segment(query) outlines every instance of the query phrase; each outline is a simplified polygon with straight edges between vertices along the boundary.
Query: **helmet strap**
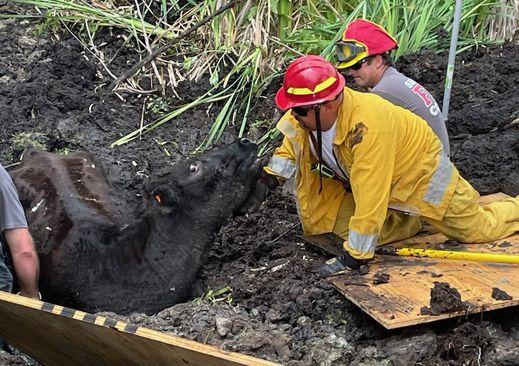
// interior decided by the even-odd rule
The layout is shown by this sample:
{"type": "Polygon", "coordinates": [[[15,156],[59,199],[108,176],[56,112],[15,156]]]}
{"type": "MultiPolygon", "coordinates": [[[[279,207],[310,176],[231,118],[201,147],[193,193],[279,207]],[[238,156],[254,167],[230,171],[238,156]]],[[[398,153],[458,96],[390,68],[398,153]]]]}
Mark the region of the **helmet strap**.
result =
{"type": "Polygon", "coordinates": [[[317,131],[317,151],[319,166],[319,173],[320,185],[319,194],[321,194],[322,190],[322,168],[323,164],[322,151],[322,132],[320,116],[320,111],[321,105],[317,104],[313,106],[313,107],[315,114],[316,125],[317,131]]]}

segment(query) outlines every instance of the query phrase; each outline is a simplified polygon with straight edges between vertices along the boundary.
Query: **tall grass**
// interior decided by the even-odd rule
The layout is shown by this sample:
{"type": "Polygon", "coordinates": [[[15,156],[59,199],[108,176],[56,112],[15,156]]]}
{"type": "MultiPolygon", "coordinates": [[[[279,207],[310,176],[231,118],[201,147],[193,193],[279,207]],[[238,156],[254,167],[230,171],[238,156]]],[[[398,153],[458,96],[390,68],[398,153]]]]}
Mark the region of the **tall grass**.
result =
{"type": "MultiPolygon", "coordinates": [[[[277,73],[281,71],[290,59],[304,53],[320,54],[332,59],[334,43],[340,38],[346,24],[357,18],[365,18],[381,24],[400,42],[395,57],[425,49],[440,51],[448,47],[454,8],[454,0],[242,0],[238,5],[215,18],[187,42],[179,43],[173,53],[184,55],[183,67],[164,58],[152,64],[146,73],[152,73],[162,86],[161,91],[175,93],[175,76],[162,81],[161,74],[175,75],[196,83],[205,75],[209,76],[210,87],[203,95],[172,108],[170,112],[114,142],[112,146],[126,143],[164,124],[188,110],[203,105],[218,104],[219,111],[205,140],[199,148],[204,149],[217,141],[228,126],[232,125],[241,136],[247,133],[251,109],[256,98],[277,73]],[[168,71],[161,73],[159,67],[168,71]]],[[[218,0],[197,1],[159,0],[120,0],[113,2],[78,0],[10,0],[36,7],[41,15],[95,30],[105,26],[118,28],[132,36],[141,50],[145,53],[174,37],[223,5],[226,1],[218,0]]],[[[464,0],[459,41],[461,50],[478,43],[509,37],[517,25],[518,0],[464,0]]],[[[264,152],[275,135],[270,133],[260,139],[264,152]]],[[[127,83],[137,90],[137,76],[127,83]]],[[[95,35],[89,32],[90,44],[95,35]]]]}

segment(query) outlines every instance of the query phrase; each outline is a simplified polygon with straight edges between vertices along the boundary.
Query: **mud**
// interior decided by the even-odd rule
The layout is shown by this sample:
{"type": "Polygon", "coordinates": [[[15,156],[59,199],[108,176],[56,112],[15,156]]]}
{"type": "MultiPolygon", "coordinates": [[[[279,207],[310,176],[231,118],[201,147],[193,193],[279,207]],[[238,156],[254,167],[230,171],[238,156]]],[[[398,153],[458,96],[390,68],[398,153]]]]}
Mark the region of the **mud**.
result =
{"type": "Polygon", "coordinates": [[[492,290],[492,298],[493,298],[497,300],[511,300],[514,298],[504,291],[496,287],[495,286],[492,290]]]}
{"type": "Polygon", "coordinates": [[[390,275],[387,273],[380,272],[376,273],[372,282],[373,284],[377,285],[381,284],[388,283],[390,279],[390,275]]]}
{"type": "Polygon", "coordinates": [[[450,313],[465,310],[466,307],[462,300],[459,291],[455,288],[450,287],[450,284],[445,282],[439,282],[435,281],[433,287],[430,292],[430,307],[421,307],[421,315],[438,315],[444,313],[450,313]]]}
{"type": "Polygon", "coordinates": [[[500,248],[507,248],[513,246],[512,243],[511,243],[507,241],[505,241],[501,242],[498,246],[500,248]]]}
{"type": "MultiPolygon", "coordinates": [[[[519,364],[519,320],[516,310],[505,310],[396,331],[386,331],[317,275],[316,270],[328,257],[324,252],[301,241],[295,202],[285,190],[279,189],[271,193],[265,203],[246,215],[237,217],[225,226],[215,238],[202,275],[207,290],[231,289],[217,296],[207,296],[197,301],[177,305],[150,317],[138,313],[126,318],[134,323],[288,365],[478,365],[519,364]]],[[[15,164],[26,145],[39,145],[52,151],[81,149],[94,152],[103,165],[113,186],[124,192],[126,201],[139,201],[138,192],[151,173],[173,163],[178,157],[188,154],[199,145],[222,105],[201,106],[124,146],[112,149],[110,143],[139,127],[144,97],[121,93],[123,100],[107,91],[105,86],[111,81],[103,67],[95,64],[95,58],[66,33],[57,41],[48,34],[36,36],[33,22],[4,20],[0,22],[0,40],[2,47],[0,58],[0,158],[4,165],[15,164]]],[[[519,168],[519,125],[507,125],[519,116],[519,51],[517,45],[510,45],[466,52],[457,58],[453,94],[448,128],[452,139],[453,159],[464,176],[483,193],[498,192],[506,176],[519,168]]],[[[441,104],[446,55],[423,53],[400,60],[397,67],[426,86],[441,104]]],[[[111,41],[102,50],[111,70],[119,76],[137,57],[124,47],[122,39],[100,34],[111,41]]],[[[275,120],[279,115],[272,102],[272,95],[279,85],[271,85],[254,107],[255,120],[275,120]]],[[[177,91],[185,100],[174,100],[179,105],[208,90],[208,80],[204,79],[196,84],[182,84],[177,91]]],[[[23,364],[22,356],[1,356],[5,364],[23,364]]],[[[231,141],[239,126],[232,126],[224,135],[222,143],[231,141]]],[[[248,132],[250,138],[257,139],[262,129],[248,132]]],[[[150,121],[152,116],[145,115],[144,122],[150,121]]]]}

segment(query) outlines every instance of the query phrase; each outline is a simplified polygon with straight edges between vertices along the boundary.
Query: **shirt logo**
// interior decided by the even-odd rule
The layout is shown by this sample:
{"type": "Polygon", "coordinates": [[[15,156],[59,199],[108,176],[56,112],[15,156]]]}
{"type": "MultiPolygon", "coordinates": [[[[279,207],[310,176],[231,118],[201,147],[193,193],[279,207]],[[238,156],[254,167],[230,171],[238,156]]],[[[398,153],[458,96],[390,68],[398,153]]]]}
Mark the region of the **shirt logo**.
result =
{"type": "Polygon", "coordinates": [[[407,79],[404,84],[415,94],[423,101],[424,105],[428,108],[431,115],[435,116],[439,114],[440,110],[437,104],[432,97],[423,86],[411,79],[407,79]]]}

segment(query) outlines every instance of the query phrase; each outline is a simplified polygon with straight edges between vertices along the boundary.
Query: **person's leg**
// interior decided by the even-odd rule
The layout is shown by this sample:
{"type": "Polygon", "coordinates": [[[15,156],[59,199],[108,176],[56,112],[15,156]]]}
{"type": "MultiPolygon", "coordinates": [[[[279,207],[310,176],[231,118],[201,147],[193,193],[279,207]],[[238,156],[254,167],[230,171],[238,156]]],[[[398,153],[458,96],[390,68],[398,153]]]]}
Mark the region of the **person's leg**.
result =
{"type": "Polygon", "coordinates": [[[407,215],[396,211],[388,211],[380,236],[378,245],[386,244],[397,241],[407,239],[415,235],[422,230],[422,227],[420,217],[407,215]]]}
{"type": "MultiPolygon", "coordinates": [[[[404,239],[410,238],[420,231],[422,227],[421,224],[420,217],[407,215],[396,211],[389,210],[380,235],[378,244],[385,244],[404,239]]],[[[333,232],[342,238],[346,241],[348,240],[349,226],[350,218],[354,215],[355,207],[352,193],[347,193],[341,205],[333,232]]]]}
{"type": "Polygon", "coordinates": [[[467,181],[460,177],[454,194],[443,219],[439,221],[426,218],[424,219],[449,238],[466,243],[478,243],[496,240],[509,236],[519,231],[519,197],[511,198],[503,201],[490,203],[484,206],[480,206],[477,201],[479,194],[467,181]]]}

